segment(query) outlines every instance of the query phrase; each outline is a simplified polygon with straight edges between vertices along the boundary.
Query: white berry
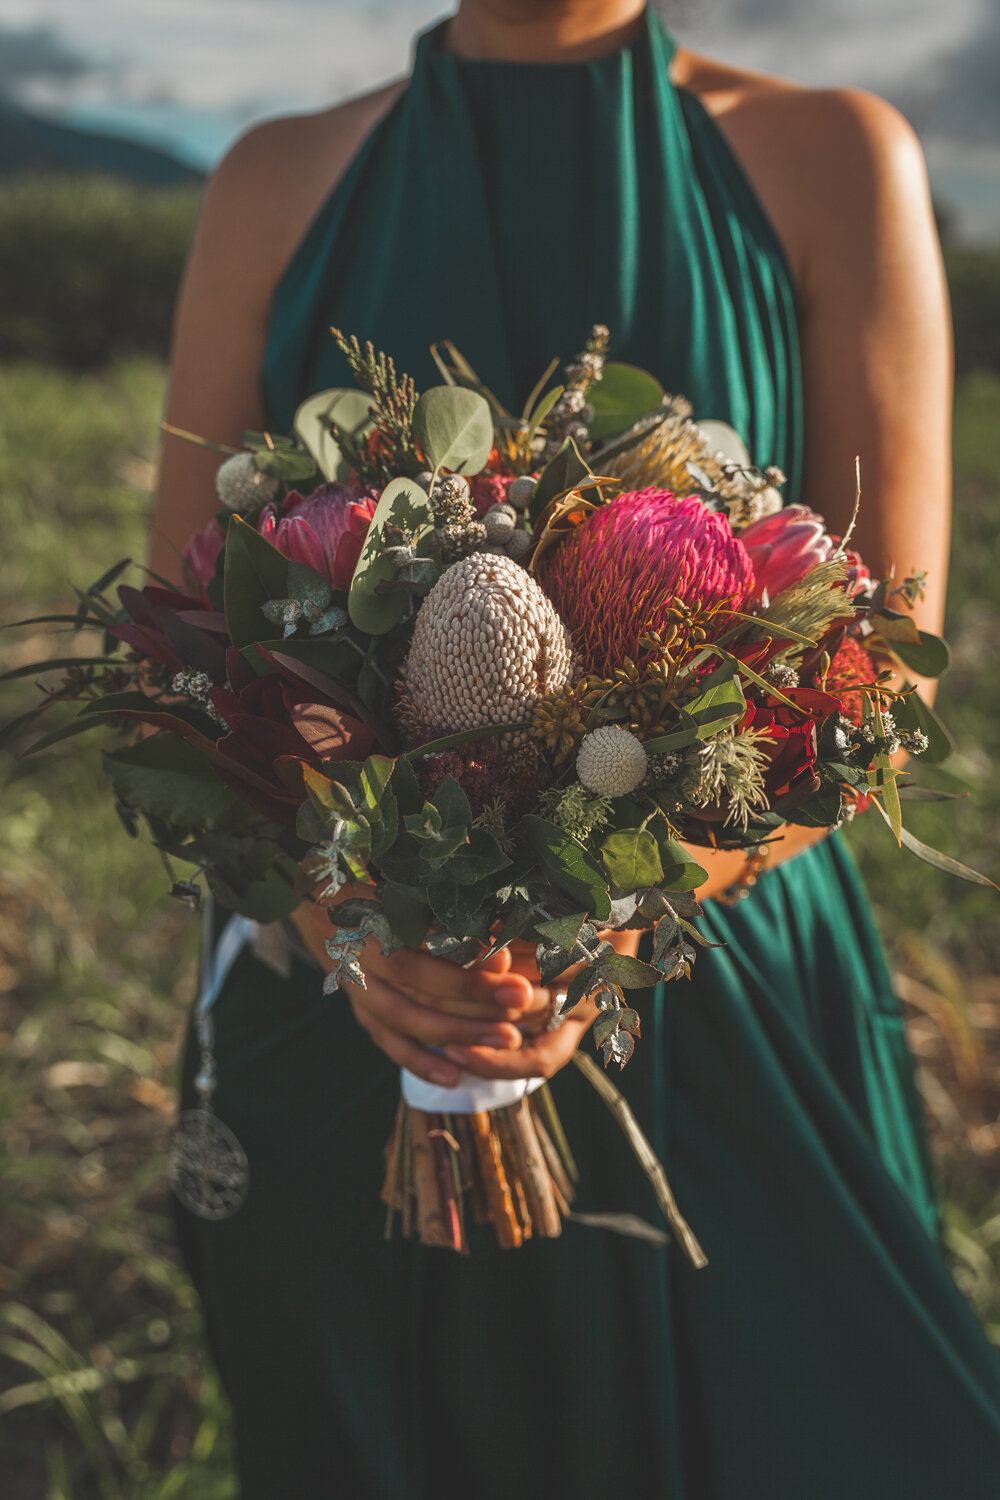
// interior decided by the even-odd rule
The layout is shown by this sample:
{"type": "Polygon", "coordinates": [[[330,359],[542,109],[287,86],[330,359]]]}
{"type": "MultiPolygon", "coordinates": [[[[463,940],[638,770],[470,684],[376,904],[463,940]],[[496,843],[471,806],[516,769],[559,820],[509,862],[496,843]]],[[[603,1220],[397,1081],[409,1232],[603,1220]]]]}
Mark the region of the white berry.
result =
{"type": "Polygon", "coordinates": [[[616,725],[605,725],[587,734],[582,741],[576,760],[577,775],[582,784],[593,793],[608,797],[623,796],[635,790],[645,777],[648,762],[645,749],[634,734],[616,725]]]}

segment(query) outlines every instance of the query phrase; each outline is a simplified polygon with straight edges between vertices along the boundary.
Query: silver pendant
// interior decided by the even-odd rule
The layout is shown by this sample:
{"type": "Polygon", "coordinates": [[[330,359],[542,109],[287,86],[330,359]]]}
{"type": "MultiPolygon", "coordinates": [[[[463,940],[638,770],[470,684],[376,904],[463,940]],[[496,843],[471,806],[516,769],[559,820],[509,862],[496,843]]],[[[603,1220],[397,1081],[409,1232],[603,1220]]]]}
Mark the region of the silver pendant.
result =
{"type": "Polygon", "coordinates": [[[236,1136],[209,1108],[201,1107],[182,1112],[171,1136],[167,1171],[168,1179],[177,1198],[194,1215],[208,1221],[224,1220],[235,1215],[245,1200],[249,1186],[249,1168],[246,1155],[236,1136]]]}

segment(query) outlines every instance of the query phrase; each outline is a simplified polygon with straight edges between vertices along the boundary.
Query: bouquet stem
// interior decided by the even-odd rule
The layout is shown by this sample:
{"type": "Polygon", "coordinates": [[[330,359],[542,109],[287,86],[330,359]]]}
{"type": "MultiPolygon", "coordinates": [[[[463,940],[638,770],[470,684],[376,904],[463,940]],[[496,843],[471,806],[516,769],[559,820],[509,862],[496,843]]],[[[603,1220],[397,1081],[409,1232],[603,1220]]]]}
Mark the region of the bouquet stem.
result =
{"type": "Polygon", "coordinates": [[[391,1237],[398,1212],[404,1237],[416,1237],[422,1243],[468,1254],[467,1207],[477,1221],[491,1223],[502,1248],[517,1248],[533,1236],[553,1238],[561,1234],[562,1218],[570,1212],[576,1168],[565,1144],[565,1136],[547,1088],[541,1088],[519,1102],[496,1111],[459,1115],[430,1114],[413,1108],[401,1100],[385,1155],[386,1168],[382,1197],[387,1206],[386,1237],[391,1237]]]}

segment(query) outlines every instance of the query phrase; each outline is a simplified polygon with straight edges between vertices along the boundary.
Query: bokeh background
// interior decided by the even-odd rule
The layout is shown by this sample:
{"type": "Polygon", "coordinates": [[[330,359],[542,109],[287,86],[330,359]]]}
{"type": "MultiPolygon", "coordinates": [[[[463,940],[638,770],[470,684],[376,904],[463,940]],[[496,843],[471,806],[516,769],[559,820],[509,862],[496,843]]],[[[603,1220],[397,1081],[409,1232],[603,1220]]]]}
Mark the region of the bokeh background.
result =
{"type": "MultiPolygon", "coordinates": [[[[196,983],[197,919],[165,897],[170,881],[154,853],[119,827],[101,779],[99,748],[82,738],[35,774],[0,752],[0,1475],[7,1500],[218,1500],[236,1496],[226,1405],[202,1353],[198,1309],[172,1248],[162,1149],[173,1114],[177,1048],[196,983]]],[[[406,72],[412,34],[441,12],[418,0],[0,0],[0,623],[65,608],[71,584],[86,588],[116,557],[144,559],[172,303],[206,170],[244,129],[267,114],[320,107],[406,72]]],[[[1000,10],[992,0],[686,0],[668,10],[680,38],[726,59],[816,84],[870,87],[897,103],[919,131],[928,157],[952,292],[959,376],[955,417],[956,517],[947,632],[956,653],[938,700],[959,748],[932,780],[969,801],[909,808],[917,836],[1000,878],[1000,773],[997,754],[1000,550],[1000,10]]],[[[947,1208],[947,1251],[957,1280],[1000,1345],[1000,898],[896,855],[881,824],[863,819],[850,836],[864,866],[905,1009],[947,1208]]],[[[52,643],[41,627],[0,633],[0,672],[46,656],[52,643]]],[[[0,714],[17,714],[37,692],[30,675],[0,683],[0,714]]]]}

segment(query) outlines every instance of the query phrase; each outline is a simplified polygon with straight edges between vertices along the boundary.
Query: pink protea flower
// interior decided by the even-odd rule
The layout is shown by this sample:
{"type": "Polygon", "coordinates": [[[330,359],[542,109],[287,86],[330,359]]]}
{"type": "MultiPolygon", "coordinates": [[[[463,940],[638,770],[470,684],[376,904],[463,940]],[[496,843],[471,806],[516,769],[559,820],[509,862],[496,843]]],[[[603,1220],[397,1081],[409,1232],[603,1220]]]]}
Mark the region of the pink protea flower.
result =
{"type": "Polygon", "coordinates": [[[678,498],[667,492],[653,488],[621,495],[591,514],[542,558],[538,578],[572,633],[577,655],[584,670],[607,675],[627,657],[637,661],[643,654],[638,642],[645,633],[665,628],[669,607],[678,599],[694,610],[725,604],[741,611],[753,589],[753,569],[746,551],[723,516],[708,509],[697,497],[678,498]]]}
{"type": "Polygon", "coordinates": [[[213,580],[217,557],[225,542],[225,532],[217,520],[213,519],[207,526],[193,535],[184,549],[183,556],[199,586],[205,587],[213,580]]]}
{"type": "Polygon", "coordinates": [[[347,591],[350,585],[377,502],[367,494],[333,483],[321,486],[306,498],[294,490],[285,498],[280,517],[273,503],[263,507],[258,524],[258,531],[286,556],[318,571],[336,588],[347,591]]]}
{"type": "Polygon", "coordinates": [[[826,531],[823,518],[803,505],[789,505],[743,529],[738,536],[752,559],[755,578],[754,595],[759,601],[765,590],[771,599],[801,579],[819,563],[828,559],[835,549],[835,541],[826,531]]]}

